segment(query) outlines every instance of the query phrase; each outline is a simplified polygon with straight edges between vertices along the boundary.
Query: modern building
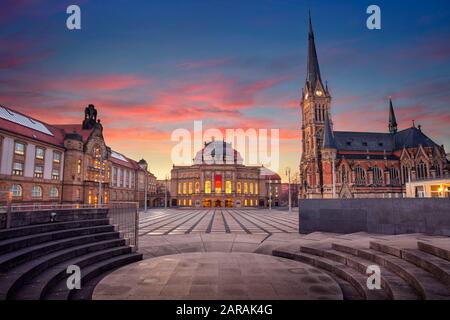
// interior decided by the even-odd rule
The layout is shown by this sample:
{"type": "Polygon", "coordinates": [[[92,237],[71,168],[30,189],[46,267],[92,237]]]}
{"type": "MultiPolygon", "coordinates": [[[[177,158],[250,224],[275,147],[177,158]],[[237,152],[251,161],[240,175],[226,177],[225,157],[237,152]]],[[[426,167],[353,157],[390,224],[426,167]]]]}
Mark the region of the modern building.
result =
{"type": "Polygon", "coordinates": [[[402,197],[406,195],[406,182],[418,179],[449,177],[450,165],[443,146],[437,144],[425,134],[420,126],[413,126],[399,132],[393,105],[391,100],[389,106],[389,116],[386,124],[388,131],[383,133],[367,132],[346,132],[334,130],[331,112],[332,97],[327,83],[323,82],[320,70],[312,24],[310,16],[309,24],[307,73],[305,85],[302,92],[301,108],[302,114],[302,153],[300,167],[301,185],[300,198],[367,198],[402,197]]]}
{"type": "MultiPolygon", "coordinates": [[[[97,110],[91,105],[85,109],[85,117],[79,124],[57,125],[51,125],[0,105],[0,188],[4,192],[12,192],[12,201],[16,203],[61,203],[90,204],[107,203],[111,201],[129,202],[138,202],[142,207],[144,203],[144,180],[148,182],[148,193],[156,188],[156,178],[151,173],[144,169],[135,161],[115,151],[108,147],[103,136],[103,126],[97,118],[97,110]]],[[[0,201],[5,201],[6,197],[0,197],[0,201]]]]}
{"type": "Polygon", "coordinates": [[[279,199],[281,180],[279,175],[265,168],[258,166],[247,166],[243,164],[243,160],[239,152],[232,148],[231,144],[223,141],[214,141],[205,143],[205,147],[196,154],[193,165],[189,166],[173,166],[170,183],[171,206],[204,208],[239,207],[268,207],[270,200],[274,206],[279,205],[279,199]]]}
{"type": "Polygon", "coordinates": [[[442,179],[444,178],[437,178],[435,179],[419,180],[406,183],[406,197],[411,198],[450,198],[450,178],[442,179]]]}

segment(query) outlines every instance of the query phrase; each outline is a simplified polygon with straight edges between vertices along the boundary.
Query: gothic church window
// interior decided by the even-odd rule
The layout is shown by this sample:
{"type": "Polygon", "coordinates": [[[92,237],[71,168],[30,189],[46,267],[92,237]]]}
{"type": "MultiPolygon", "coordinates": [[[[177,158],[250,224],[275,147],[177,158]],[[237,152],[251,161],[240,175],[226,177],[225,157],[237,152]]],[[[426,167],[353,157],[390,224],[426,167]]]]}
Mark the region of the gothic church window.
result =
{"type": "Polygon", "coordinates": [[[402,168],[402,183],[405,184],[410,181],[410,171],[408,166],[407,165],[403,165],[402,168]]]}
{"type": "Polygon", "coordinates": [[[394,168],[390,168],[389,170],[390,174],[391,185],[400,185],[400,177],[398,169],[394,168]]]}
{"type": "Polygon", "coordinates": [[[419,163],[417,172],[419,180],[420,179],[424,179],[428,177],[428,169],[426,164],[421,160],[419,163]]]}
{"type": "Polygon", "coordinates": [[[378,167],[374,167],[373,170],[374,184],[377,185],[382,185],[383,183],[383,174],[382,170],[378,167]]]}
{"type": "Polygon", "coordinates": [[[360,166],[357,166],[355,172],[356,170],[356,184],[359,185],[365,185],[366,183],[366,173],[364,169],[360,166]]]}

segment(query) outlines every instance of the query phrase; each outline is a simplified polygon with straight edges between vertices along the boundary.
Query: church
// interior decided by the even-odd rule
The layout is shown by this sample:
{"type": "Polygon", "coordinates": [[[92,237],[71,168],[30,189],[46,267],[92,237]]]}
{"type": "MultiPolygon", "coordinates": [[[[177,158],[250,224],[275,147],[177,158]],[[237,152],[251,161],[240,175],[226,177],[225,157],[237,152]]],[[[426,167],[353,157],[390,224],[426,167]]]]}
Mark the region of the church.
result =
{"type": "Polygon", "coordinates": [[[386,132],[382,133],[368,132],[356,132],[334,131],[331,113],[331,106],[332,98],[327,84],[322,81],[311,18],[310,15],[309,22],[307,71],[305,86],[302,91],[301,105],[302,117],[302,153],[300,163],[300,173],[301,179],[300,198],[307,199],[348,198],[389,198],[404,197],[406,192],[406,184],[412,181],[449,177],[450,163],[446,156],[444,147],[437,144],[425,134],[420,126],[413,126],[407,129],[399,131],[393,103],[389,100],[389,106],[386,113],[386,132]]]}

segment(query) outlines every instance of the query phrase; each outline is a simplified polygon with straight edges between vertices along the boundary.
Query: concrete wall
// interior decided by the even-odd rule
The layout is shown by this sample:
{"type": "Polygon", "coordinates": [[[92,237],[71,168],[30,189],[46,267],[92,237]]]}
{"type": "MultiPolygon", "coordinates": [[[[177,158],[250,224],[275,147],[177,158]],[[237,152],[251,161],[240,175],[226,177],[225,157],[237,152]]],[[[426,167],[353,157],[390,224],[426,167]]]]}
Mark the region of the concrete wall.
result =
{"type": "MultiPolygon", "coordinates": [[[[46,223],[50,223],[52,219],[52,213],[56,213],[55,217],[54,222],[62,222],[80,220],[93,219],[97,219],[106,218],[108,214],[108,209],[102,209],[76,209],[50,210],[22,212],[16,212],[12,213],[11,227],[18,227],[46,223]]],[[[6,228],[6,213],[2,212],[0,214],[0,229],[6,228]]]]}
{"type": "Polygon", "coordinates": [[[441,235],[450,236],[450,199],[436,199],[382,199],[322,200],[301,200],[299,211],[299,233],[309,233],[317,231],[339,233],[367,232],[371,233],[386,234],[424,233],[432,235],[441,235]]]}

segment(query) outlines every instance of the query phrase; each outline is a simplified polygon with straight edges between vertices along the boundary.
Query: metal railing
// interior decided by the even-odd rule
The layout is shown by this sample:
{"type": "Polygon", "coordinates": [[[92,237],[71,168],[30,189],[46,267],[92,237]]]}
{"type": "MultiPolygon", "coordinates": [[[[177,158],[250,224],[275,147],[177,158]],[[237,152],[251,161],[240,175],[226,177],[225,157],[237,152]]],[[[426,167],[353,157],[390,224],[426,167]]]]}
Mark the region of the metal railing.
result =
{"type": "Polygon", "coordinates": [[[4,227],[9,228],[9,223],[13,214],[18,214],[28,212],[40,212],[47,211],[60,210],[95,209],[108,209],[108,218],[110,219],[110,223],[116,226],[117,230],[123,235],[123,237],[129,240],[129,244],[137,249],[138,245],[139,217],[138,204],[135,202],[118,202],[99,205],[79,204],[12,204],[5,206],[0,206],[0,219],[5,219],[4,227]]]}

